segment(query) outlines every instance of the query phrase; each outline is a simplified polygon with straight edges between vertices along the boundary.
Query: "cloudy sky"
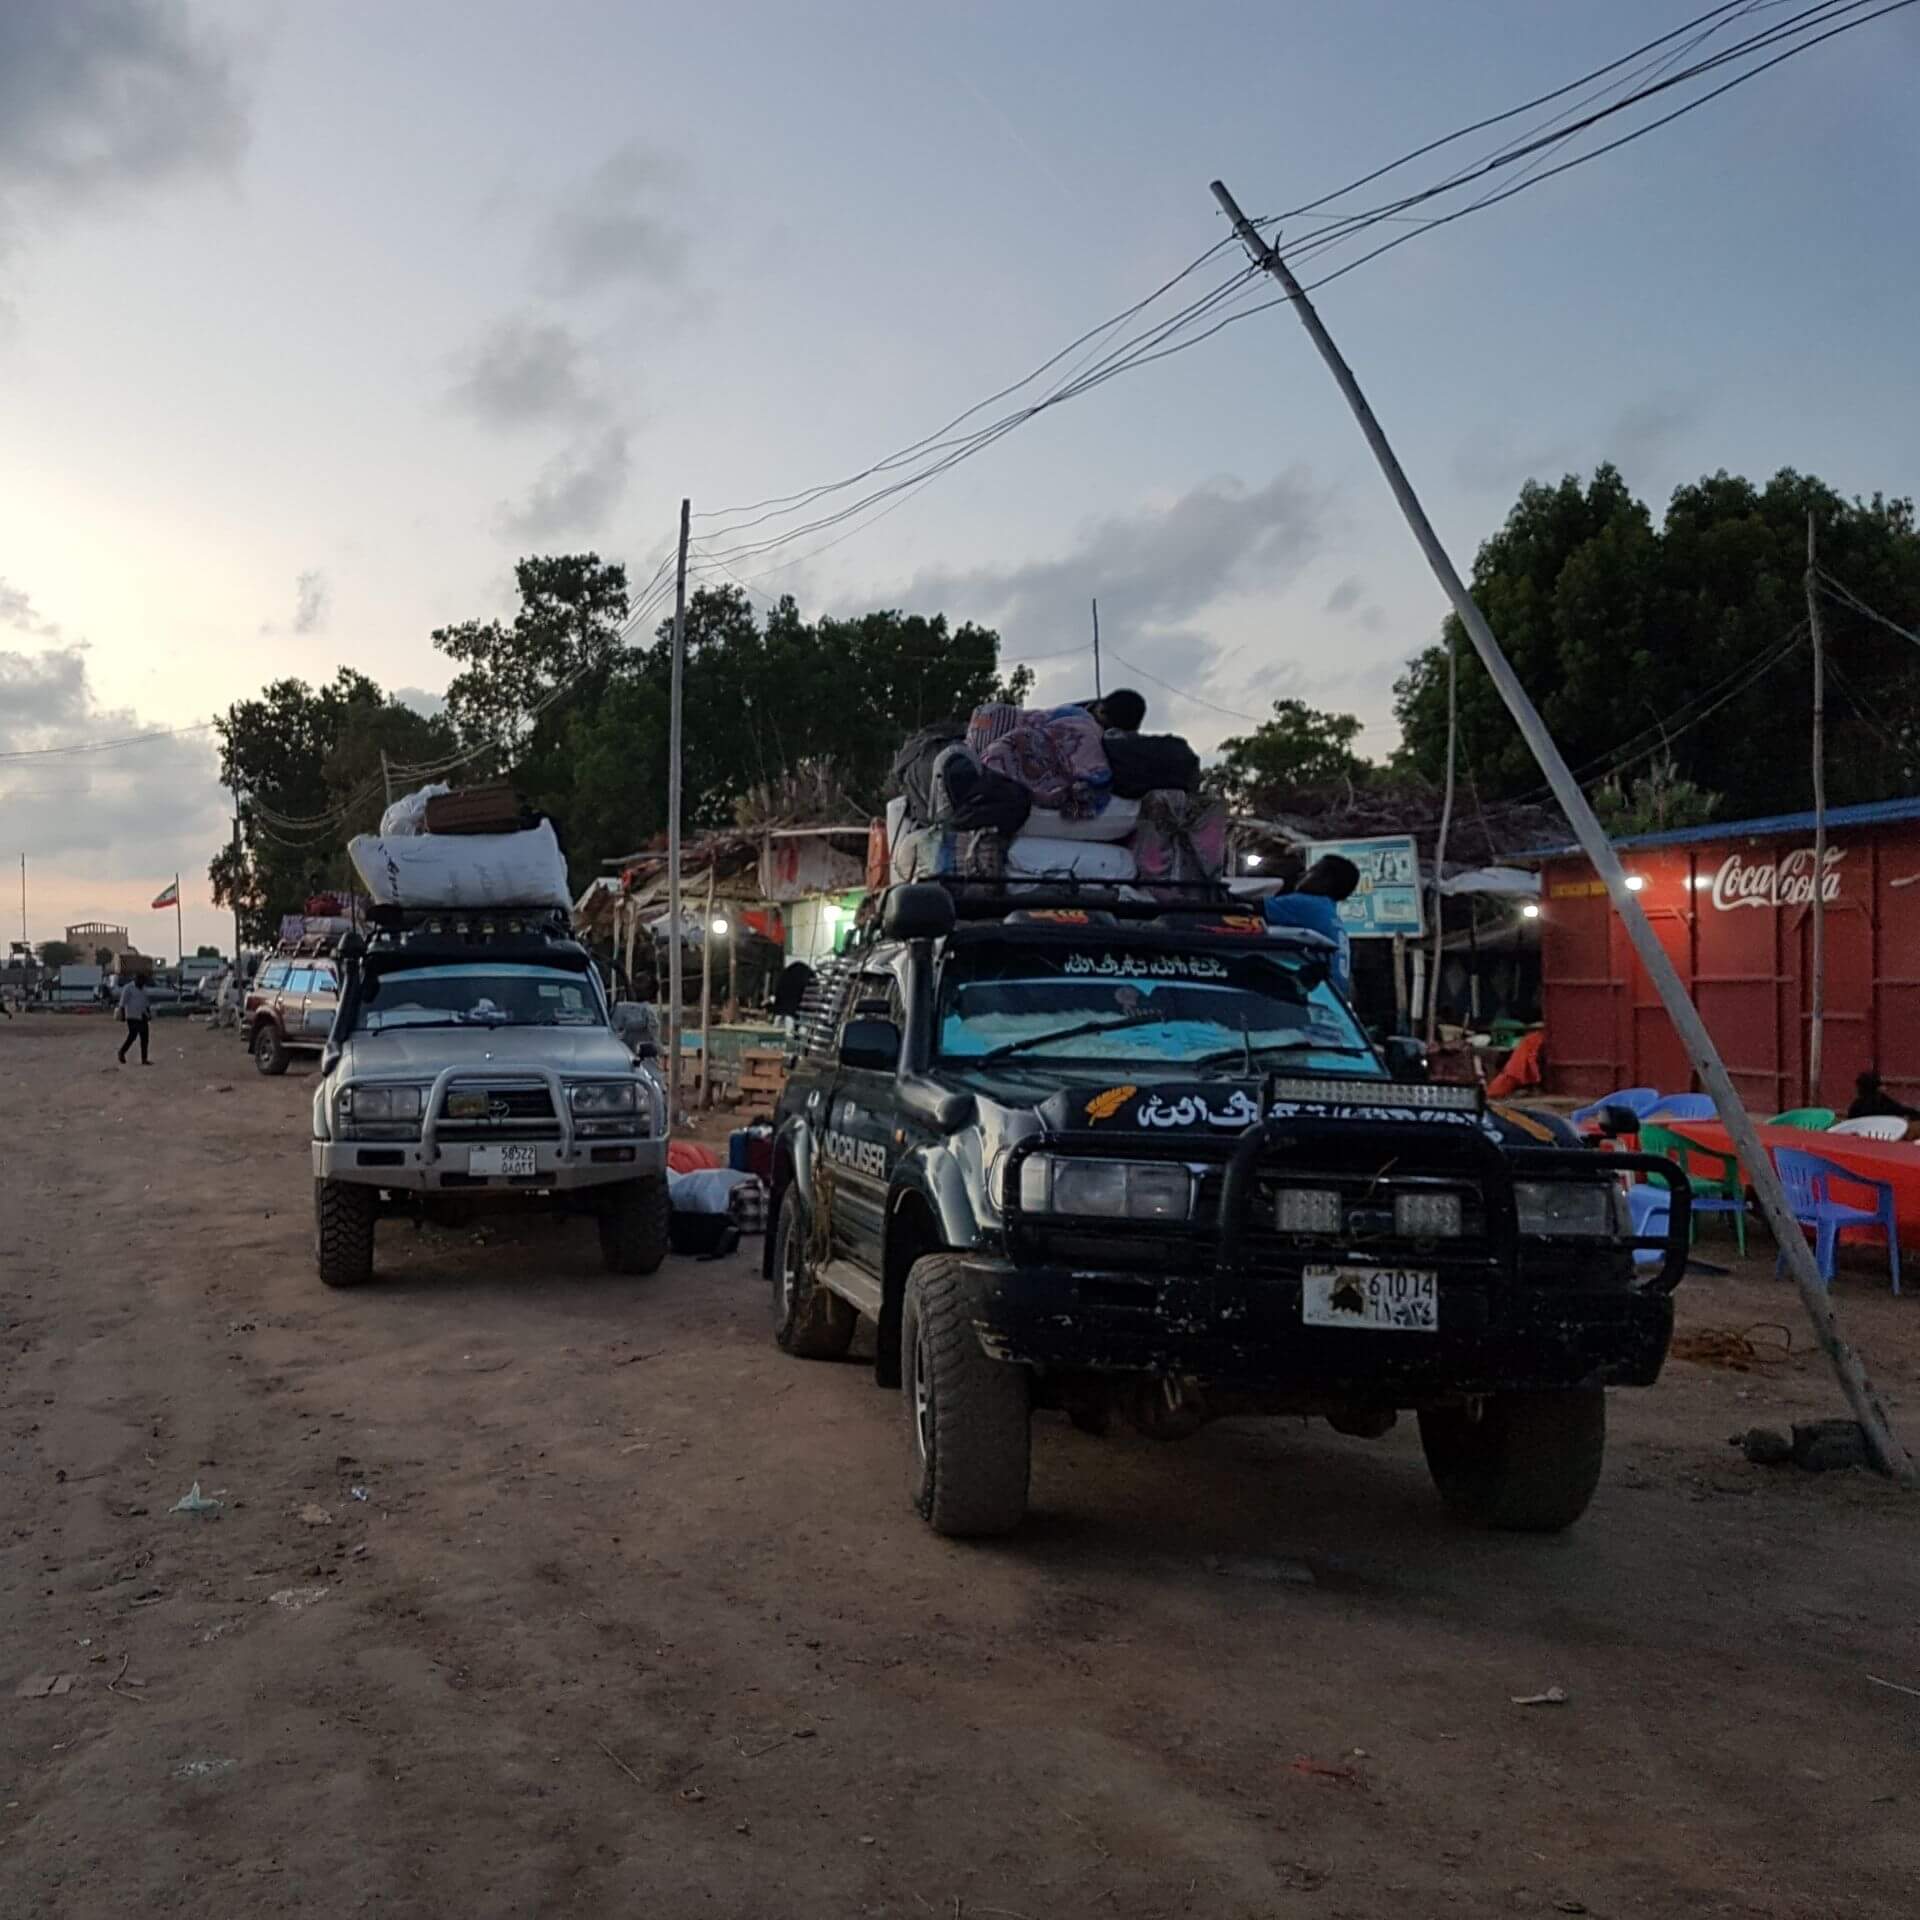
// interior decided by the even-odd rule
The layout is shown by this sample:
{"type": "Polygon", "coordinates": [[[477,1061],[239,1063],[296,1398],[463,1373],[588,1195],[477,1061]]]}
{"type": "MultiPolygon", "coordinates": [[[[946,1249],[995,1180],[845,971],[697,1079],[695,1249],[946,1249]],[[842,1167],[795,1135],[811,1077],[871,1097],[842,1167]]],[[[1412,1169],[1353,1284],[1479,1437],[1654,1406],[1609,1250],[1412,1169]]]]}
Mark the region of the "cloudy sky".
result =
{"type": "MultiPolygon", "coordinates": [[[[505,608],[516,556],[591,545],[647,575],[669,546],[680,495],[715,510],[837,479],[937,427],[1155,287],[1223,235],[1206,183],[1222,174],[1255,213],[1308,201],[1425,140],[1569,80],[1699,12],[1692,0],[1573,8],[1558,0],[977,4],[526,4],[524,0],[5,0],[0,5],[0,755],[0,861],[28,854],[35,939],[84,914],[126,921],[156,950],[171,932],[145,903],[179,869],[190,939],[221,937],[204,874],[226,819],[205,732],[103,752],[18,755],[196,723],[274,677],[355,665],[395,688],[444,686],[433,626],[505,608]]],[[[1625,150],[1404,246],[1327,289],[1321,303],[1463,565],[1526,479],[1613,458],[1651,500],[1704,470],[1806,467],[1849,492],[1910,491],[1920,253],[1907,236],[1920,8],[1834,42],[1625,150]]],[[[1105,643],[1172,723],[1208,747],[1289,692],[1361,713],[1373,751],[1391,747],[1390,681],[1442,610],[1341,405],[1291,316],[1275,311],[1050,412],[865,526],[735,563],[757,590],[842,609],[888,602],[994,623],[1061,697],[1084,689],[1086,600],[1099,594],[1105,643]]],[[[1489,149],[1496,131],[1409,170],[1414,186],[1489,149]]],[[[1226,252],[1182,288],[1204,293],[1237,263],[1226,252]]],[[[1798,9],[1753,0],[1743,32],[1798,9]]]]}

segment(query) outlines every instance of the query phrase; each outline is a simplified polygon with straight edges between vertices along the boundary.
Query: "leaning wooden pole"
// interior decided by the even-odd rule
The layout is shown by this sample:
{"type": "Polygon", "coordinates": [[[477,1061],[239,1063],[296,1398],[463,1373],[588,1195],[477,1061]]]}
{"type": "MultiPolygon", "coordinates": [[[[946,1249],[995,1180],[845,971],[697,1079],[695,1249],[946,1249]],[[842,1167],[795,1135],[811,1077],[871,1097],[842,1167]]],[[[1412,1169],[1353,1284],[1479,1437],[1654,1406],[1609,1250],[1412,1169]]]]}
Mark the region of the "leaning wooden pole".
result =
{"type": "Polygon", "coordinates": [[[681,873],[683,752],[682,746],[686,587],[691,501],[683,498],[680,519],[670,673],[668,838],[669,898],[668,1082],[669,1086],[668,1132],[676,1129],[681,1109],[681,1040],[683,1025],[683,934],[681,873]]]}
{"type": "Polygon", "coordinates": [[[1439,539],[1348,366],[1291,269],[1246,218],[1223,183],[1214,181],[1211,189],[1255,262],[1280,283],[1355,416],[1404,517],[1606,888],[1625,929],[1728,1132],[1763,1214],[1790,1268],[1818,1344],[1830,1363],[1876,1462],[1905,1488],[1920,1486],[1920,1475],[1896,1435],[1859,1357],[1842,1335],[1804,1233],[1790,1211],[1777,1171],[1762,1146],[1707,1029],[1636,897],[1627,887],[1625,872],[1584,793],[1439,539]]]}
{"type": "Polygon", "coordinates": [[[1810,913],[1811,931],[1809,1027],[1807,1040],[1805,1097],[1810,1105],[1821,1106],[1824,1071],[1824,1026],[1826,979],[1825,902],[1827,842],[1824,748],[1824,638],[1818,589],[1815,518],[1810,508],[1807,520],[1807,561],[1805,581],[1812,656],[1811,773],[1814,805],[1814,871],[1810,913]]]}

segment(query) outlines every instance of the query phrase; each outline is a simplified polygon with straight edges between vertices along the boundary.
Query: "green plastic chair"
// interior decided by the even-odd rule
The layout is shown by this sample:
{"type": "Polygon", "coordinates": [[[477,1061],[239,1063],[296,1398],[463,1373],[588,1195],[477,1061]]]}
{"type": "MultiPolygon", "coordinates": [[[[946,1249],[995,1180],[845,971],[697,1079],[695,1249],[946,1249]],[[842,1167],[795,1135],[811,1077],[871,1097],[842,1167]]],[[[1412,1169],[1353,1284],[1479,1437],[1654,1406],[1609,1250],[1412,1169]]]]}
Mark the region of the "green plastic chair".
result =
{"type": "Polygon", "coordinates": [[[1687,1176],[1692,1198],[1690,1213],[1690,1241],[1695,1237],[1694,1224],[1702,1213],[1731,1214],[1740,1254],[1746,1256],[1746,1200],[1737,1157],[1714,1153],[1655,1123],[1643,1123],[1640,1133],[1641,1151],[1674,1159],[1687,1176]],[[1715,1168],[1714,1172],[1695,1171],[1700,1162],[1715,1168]]]}
{"type": "Polygon", "coordinates": [[[1827,1131],[1833,1127],[1838,1117],[1836,1110],[1819,1107],[1808,1107],[1788,1110],[1775,1115],[1768,1124],[1807,1131],[1827,1131]]]}

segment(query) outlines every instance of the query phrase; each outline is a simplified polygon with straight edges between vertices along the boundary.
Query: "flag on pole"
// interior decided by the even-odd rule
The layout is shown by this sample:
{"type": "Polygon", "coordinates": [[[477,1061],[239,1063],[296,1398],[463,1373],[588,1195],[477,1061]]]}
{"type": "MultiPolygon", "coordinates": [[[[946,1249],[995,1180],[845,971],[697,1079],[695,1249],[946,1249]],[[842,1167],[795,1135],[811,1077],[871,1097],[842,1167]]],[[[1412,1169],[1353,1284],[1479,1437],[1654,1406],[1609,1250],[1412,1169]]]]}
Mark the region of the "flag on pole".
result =
{"type": "Polygon", "coordinates": [[[153,909],[157,910],[179,905],[179,883],[177,879],[165,888],[151,903],[153,909]]]}

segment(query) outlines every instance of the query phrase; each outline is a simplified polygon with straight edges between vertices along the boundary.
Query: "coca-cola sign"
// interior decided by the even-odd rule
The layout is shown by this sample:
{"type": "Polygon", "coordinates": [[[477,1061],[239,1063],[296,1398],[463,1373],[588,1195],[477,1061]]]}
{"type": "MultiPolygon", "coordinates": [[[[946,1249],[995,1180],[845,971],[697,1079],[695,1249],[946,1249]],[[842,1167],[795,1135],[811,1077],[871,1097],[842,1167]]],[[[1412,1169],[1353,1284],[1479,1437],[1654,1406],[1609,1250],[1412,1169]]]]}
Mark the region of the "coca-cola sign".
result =
{"type": "MultiPolygon", "coordinates": [[[[1814,899],[1815,849],[1808,847],[1789,852],[1776,862],[1745,862],[1739,853],[1730,853],[1713,875],[1711,882],[1711,902],[1717,910],[1807,905],[1814,899]]],[[[1841,888],[1840,865],[1846,850],[1831,847],[1826,850],[1822,897],[1827,905],[1838,901],[1841,888]]]]}

